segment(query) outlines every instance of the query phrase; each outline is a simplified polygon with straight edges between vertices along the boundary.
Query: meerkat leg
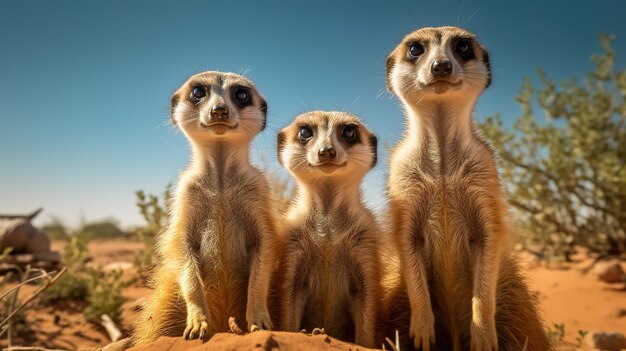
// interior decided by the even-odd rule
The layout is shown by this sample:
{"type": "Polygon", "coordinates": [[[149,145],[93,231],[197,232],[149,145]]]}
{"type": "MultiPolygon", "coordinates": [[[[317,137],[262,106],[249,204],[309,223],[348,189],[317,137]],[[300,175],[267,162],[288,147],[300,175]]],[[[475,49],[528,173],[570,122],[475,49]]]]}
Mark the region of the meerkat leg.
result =
{"type": "MultiPolygon", "coordinates": [[[[399,253],[401,260],[401,266],[406,282],[407,291],[411,308],[411,319],[410,323],[409,336],[414,339],[414,347],[423,351],[430,351],[430,345],[435,343],[435,320],[432,308],[428,285],[426,268],[424,264],[423,259],[419,254],[412,238],[415,234],[415,230],[423,230],[423,228],[413,228],[415,225],[407,215],[401,212],[402,204],[391,202],[393,232],[397,239],[399,253]]],[[[424,211],[417,207],[412,211],[422,219],[417,223],[425,223],[424,211]]]]}
{"type": "Polygon", "coordinates": [[[262,228],[258,234],[258,247],[254,248],[251,254],[251,265],[248,289],[247,310],[246,316],[250,331],[254,331],[260,329],[271,329],[273,328],[268,309],[268,297],[272,266],[271,260],[275,257],[274,252],[274,247],[275,231],[266,216],[266,221],[261,220],[259,224],[262,228]]]}
{"type": "MultiPolygon", "coordinates": [[[[477,257],[477,261],[475,266],[472,302],[471,345],[471,351],[497,351],[498,347],[495,318],[496,310],[496,292],[499,270],[501,259],[504,234],[504,225],[501,220],[502,214],[495,210],[482,216],[487,222],[484,226],[484,231],[486,236],[483,240],[483,246],[477,257]]],[[[496,209],[500,207],[497,199],[489,199],[496,204],[488,208],[496,209]]]]}
{"type": "MultiPolygon", "coordinates": [[[[206,300],[205,289],[200,273],[198,250],[193,247],[192,243],[200,240],[190,230],[189,222],[186,219],[185,214],[188,214],[193,205],[185,201],[182,201],[176,205],[176,211],[172,220],[173,225],[171,231],[167,237],[171,237],[168,248],[173,253],[172,257],[182,257],[178,264],[179,270],[178,284],[179,283],[181,294],[185,302],[187,313],[187,322],[183,335],[185,339],[203,338],[209,331],[209,308],[206,300]]],[[[179,194],[179,198],[186,199],[190,198],[185,190],[179,194]]]]}
{"type": "Polygon", "coordinates": [[[189,258],[183,271],[180,280],[181,291],[187,307],[187,324],[183,335],[185,339],[193,339],[198,338],[202,339],[209,331],[209,310],[205,295],[205,288],[199,276],[199,271],[196,262],[189,258]]]}
{"type": "Polygon", "coordinates": [[[299,331],[302,321],[303,314],[308,294],[310,288],[308,282],[307,270],[301,269],[308,263],[302,262],[304,254],[300,253],[293,253],[291,257],[287,257],[284,276],[285,276],[282,286],[281,293],[282,304],[281,311],[281,324],[286,331],[299,331]]]}
{"type": "Polygon", "coordinates": [[[368,260],[361,259],[361,262],[354,267],[359,270],[353,277],[357,292],[357,298],[353,298],[353,304],[352,308],[355,331],[355,343],[369,347],[375,347],[375,333],[377,312],[377,305],[381,299],[377,285],[380,279],[370,272],[376,272],[377,267],[372,267],[378,261],[370,259],[371,255],[360,255],[368,260]]]}

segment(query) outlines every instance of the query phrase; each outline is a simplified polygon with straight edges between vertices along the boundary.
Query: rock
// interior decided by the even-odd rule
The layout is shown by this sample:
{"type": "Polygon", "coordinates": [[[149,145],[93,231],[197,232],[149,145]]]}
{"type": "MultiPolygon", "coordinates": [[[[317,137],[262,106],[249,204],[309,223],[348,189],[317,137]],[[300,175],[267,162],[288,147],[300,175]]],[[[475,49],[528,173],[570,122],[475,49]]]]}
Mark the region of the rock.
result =
{"type": "Polygon", "coordinates": [[[623,270],[619,261],[615,260],[609,261],[603,261],[599,262],[594,266],[594,270],[597,275],[599,279],[607,283],[617,283],[624,282],[625,275],[623,270]]]}
{"type": "Polygon", "coordinates": [[[626,348],[626,338],[623,334],[615,332],[605,332],[599,331],[590,333],[585,338],[588,345],[589,346],[595,349],[605,350],[612,351],[618,351],[626,348]]]}
{"type": "Polygon", "coordinates": [[[31,217],[0,216],[0,252],[9,247],[12,248],[11,254],[32,254],[46,252],[50,252],[50,241],[47,235],[33,226],[30,221],[31,217]]]}
{"type": "Polygon", "coordinates": [[[180,337],[162,337],[150,344],[140,346],[130,349],[133,351],[186,351],[233,350],[276,351],[274,350],[293,351],[305,351],[310,350],[331,351],[372,351],[374,350],[347,342],[340,341],[324,334],[316,335],[308,335],[300,333],[265,331],[258,331],[244,335],[239,335],[224,333],[220,333],[215,335],[208,341],[204,343],[198,340],[192,341],[187,341],[180,337]]]}

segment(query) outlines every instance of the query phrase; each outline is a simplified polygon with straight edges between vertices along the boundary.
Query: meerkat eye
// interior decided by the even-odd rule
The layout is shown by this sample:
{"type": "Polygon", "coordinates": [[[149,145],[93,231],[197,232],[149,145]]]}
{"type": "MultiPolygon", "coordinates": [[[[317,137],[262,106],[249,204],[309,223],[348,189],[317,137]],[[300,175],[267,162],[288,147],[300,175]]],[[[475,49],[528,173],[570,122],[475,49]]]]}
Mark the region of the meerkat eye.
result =
{"type": "Polygon", "coordinates": [[[248,102],[250,99],[250,95],[248,89],[244,88],[237,88],[234,93],[234,97],[236,101],[243,104],[244,103],[248,102]]]}
{"type": "Polygon", "coordinates": [[[346,125],[342,132],[342,138],[343,138],[348,141],[353,141],[355,140],[357,135],[356,126],[352,125],[346,125]]]}
{"type": "Polygon", "coordinates": [[[410,45],[409,48],[407,55],[411,58],[416,58],[423,54],[424,52],[424,48],[421,44],[417,43],[414,43],[410,45]]]}
{"type": "Polygon", "coordinates": [[[308,126],[301,126],[298,133],[298,139],[303,142],[307,141],[308,140],[313,137],[313,130],[308,126]]]}
{"type": "Polygon", "coordinates": [[[469,40],[467,39],[462,39],[457,42],[455,50],[459,55],[463,56],[467,56],[471,54],[471,44],[469,40]]]}
{"type": "Polygon", "coordinates": [[[197,86],[193,88],[191,92],[191,98],[194,100],[199,100],[204,97],[206,96],[206,92],[204,88],[201,86],[197,86]]]}

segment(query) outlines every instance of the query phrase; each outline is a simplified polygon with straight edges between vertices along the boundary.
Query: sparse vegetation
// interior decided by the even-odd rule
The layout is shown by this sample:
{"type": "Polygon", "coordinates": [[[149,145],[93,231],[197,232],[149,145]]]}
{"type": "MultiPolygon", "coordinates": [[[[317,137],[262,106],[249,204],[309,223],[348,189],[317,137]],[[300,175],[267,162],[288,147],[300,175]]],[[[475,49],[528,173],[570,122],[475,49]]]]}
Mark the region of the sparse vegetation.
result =
{"type": "Polygon", "coordinates": [[[578,347],[582,347],[584,340],[589,331],[586,330],[578,330],[578,334],[576,338],[577,346],[578,347]]]}
{"type": "Polygon", "coordinates": [[[86,237],[90,240],[102,239],[103,240],[129,237],[129,234],[120,229],[119,223],[116,219],[110,218],[106,218],[104,219],[95,221],[87,222],[82,223],[78,229],[76,235],[78,235],[86,237]]]}
{"type": "Polygon", "coordinates": [[[136,191],[136,203],[142,216],[146,222],[146,225],[135,230],[134,233],[144,245],[144,249],[136,254],[135,260],[135,264],[141,274],[145,274],[149,269],[152,263],[152,250],[156,237],[165,227],[167,222],[168,206],[171,196],[170,189],[172,184],[168,184],[161,198],[156,195],[150,194],[146,195],[143,190],[136,191]]]}
{"type": "Polygon", "coordinates": [[[51,240],[67,240],[69,237],[69,231],[67,227],[60,218],[52,216],[49,221],[41,227],[42,231],[46,233],[51,240]]]}
{"type": "Polygon", "coordinates": [[[65,247],[62,258],[62,263],[67,269],[67,273],[56,282],[43,296],[44,302],[52,302],[62,300],[83,300],[89,303],[83,312],[88,320],[96,321],[102,314],[107,314],[115,321],[119,321],[122,305],[125,301],[122,295],[122,287],[126,284],[122,279],[122,271],[105,272],[99,267],[89,267],[88,262],[88,250],[89,234],[71,236],[65,247]]]}
{"type": "Polygon", "coordinates": [[[602,35],[599,40],[605,53],[591,57],[596,66],[582,81],[573,79],[558,85],[542,71],[538,71],[539,87],[529,78],[525,81],[517,98],[523,109],[523,114],[515,123],[511,132],[506,131],[499,115],[488,117],[482,127],[483,132],[492,141],[500,156],[502,175],[509,201],[515,209],[524,245],[538,245],[545,254],[556,254],[568,260],[574,246],[580,245],[600,254],[617,254],[626,252],[626,70],[616,70],[611,36],[602,35]],[[545,117],[542,122],[536,115],[539,109],[545,117]]]}
{"type": "Polygon", "coordinates": [[[565,324],[563,323],[555,323],[552,328],[548,327],[547,333],[549,338],[556,342],[563,342],[565,335],[565,324]]]}

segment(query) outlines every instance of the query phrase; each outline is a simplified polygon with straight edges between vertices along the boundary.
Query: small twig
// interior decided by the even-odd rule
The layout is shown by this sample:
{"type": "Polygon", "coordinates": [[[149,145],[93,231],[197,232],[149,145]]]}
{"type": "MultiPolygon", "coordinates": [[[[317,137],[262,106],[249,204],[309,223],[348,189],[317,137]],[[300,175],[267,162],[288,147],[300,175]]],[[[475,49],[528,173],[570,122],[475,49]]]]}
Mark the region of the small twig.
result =
{"type": "Polygon", "coordinates": [[[119,329],[115,324],[111,317],[105,314],[104,314],[102,315],[101,316],[101,323],[109,335],[111,342],[115,342],[121,339],[123,336],[122,332],[119,329]]]}
{"type": "Polygon", "coordinates": [[[30,271],[34,271],[33,272],[39,271],[43,272],[41,275],[28,279],[20,283],[7,291],[0,296],[0,300],[4,299],[7,296],[13,291],[17,290],[18,289],[22,286],[39,279],[48,279],[51,275],[56,273],[56,271],[50,272],[49,273],[45,271],[38,269],[34,269],[30,271]]]}
{"type": "Polygon", "coordinates": [[[393,351],[398,351],[398,350],[395,346],[394,342],[390,339],[388,338],[390,337],[385,337],[386,342],[389,344],[392,350],[393,351]]]}
{"type": "Polygon", "coordinates": [[[7,329],[5,328],[6,324],[10,321],[13,316],[15,315],[28,304],[36,297],[42,292],[54,284],[55,284],[58,279],[67,271],[67,267],[64,267],[56,276],[48,281],[46,285],[42,286],[19,306],[12,311],[0,324],[0,336],[2,336],[7,329]]]}

